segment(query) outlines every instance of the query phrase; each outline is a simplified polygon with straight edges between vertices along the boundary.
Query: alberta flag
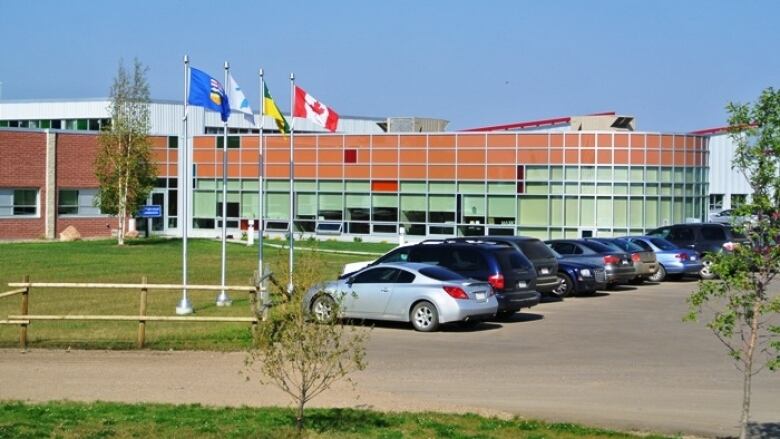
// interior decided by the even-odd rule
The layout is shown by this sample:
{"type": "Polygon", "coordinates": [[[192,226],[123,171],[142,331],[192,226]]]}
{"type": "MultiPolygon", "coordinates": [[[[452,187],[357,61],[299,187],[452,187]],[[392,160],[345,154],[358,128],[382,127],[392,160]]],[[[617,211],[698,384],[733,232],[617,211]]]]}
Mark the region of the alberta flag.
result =
{"type": "Polygon", "coordinates": [[[201,106],[219,112],[223,123],[227,121],[230,114],[230,106],[228,98],[221,83],[204,72],[191,67],[190,86],[188,101],[189,105],[201,106]]]}
{"type": "Polygon", "coordinates": [[[232,110],[242,114],[246,120],[254,125],[255,121],[254,118],[254,114],[251,108],[248,100],[240,87],[230,73],[228,75],[228,83],[227,94],[231,109],[232,110]]]}

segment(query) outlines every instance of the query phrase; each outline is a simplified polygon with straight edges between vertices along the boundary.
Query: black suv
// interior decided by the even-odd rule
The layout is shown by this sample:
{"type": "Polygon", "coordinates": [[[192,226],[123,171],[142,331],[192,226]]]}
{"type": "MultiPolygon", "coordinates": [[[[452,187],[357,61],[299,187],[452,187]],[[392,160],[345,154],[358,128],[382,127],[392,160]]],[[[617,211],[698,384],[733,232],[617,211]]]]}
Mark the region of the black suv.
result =
{"type": "MultiPolygon", "coordinates": [[[[714,223],[701,223],[697,224],[678,224],[657,228],[646,233],[647,235],[664,238],[682,248],[692,249],[704,255],[733,250],[738,245],[750,245],[750,241],[742,234],[736,231],[729,225],[714,223]]],[[[709,262],[705,259],[700,275],[704,279],[712,279],[715,275],[710,271],[709,262]]]]}
{"type": "Polygon", "coordinates": [[[480,241],[486,242],[505,243],[512,246],[530,260],[534,267],[537,273],[536,286],[536,290],[542,294],[549,295],[556,295],[556,290],[559,285],[560,281],[557,275],[558,269],[558,262],[554,253],[540,240],[536,238],[523,236],[477,236],[479,237],[457,238],[453,241],[477,242],[480,241]]]}
{"type": "Polygon", "coordinates": [[[536,290],[536,271],[532,263],[512,246],[504,243],[486,242],[459,242],[452,240],[435,241],[428,240],[420,243],[398,248],[379,258],[371,265],[389,262],[419,262],[442,266],[467,277],[488,282],[494,289],[499,304],[497,314],[498,318],[507,318],[519,310],[537,305],[540,300],[540,295],[536,290]]]}

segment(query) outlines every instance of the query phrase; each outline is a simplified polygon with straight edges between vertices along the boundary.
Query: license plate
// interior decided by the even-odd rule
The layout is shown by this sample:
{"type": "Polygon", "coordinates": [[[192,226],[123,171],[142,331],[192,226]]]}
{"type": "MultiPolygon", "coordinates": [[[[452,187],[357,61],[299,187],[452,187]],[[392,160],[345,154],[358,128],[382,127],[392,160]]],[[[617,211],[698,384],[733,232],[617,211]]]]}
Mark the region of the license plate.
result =
{"type": "Polygon", "coordinates": [[[481,301],[487,300],[486,299],[486,293],[484,292],[479,292],[475,293],[476,300],[481,301]]]}
{"type": "Polygon", "coordinates": [[[690,256],[690,260],[692,261],[696,261],[697,259],[697,257],[695,256],[690,256]]]}
{"type": "Polygon", "coordinates": [[[527,287],[527,283],[524,281],[518,281],[517,284],[517,288],[522,289],[526,288],[527,287]]]}
{"type": "Polygon", "coordinates": [[[626,260],[622,260],[622,265],[628,265],[628,261],[626,260]]]}
{"type": "Polygon", "coordinates": [[[541,268],[540,272],[544,275],[548,275],[550,272],[549,268],[541,268]]]}

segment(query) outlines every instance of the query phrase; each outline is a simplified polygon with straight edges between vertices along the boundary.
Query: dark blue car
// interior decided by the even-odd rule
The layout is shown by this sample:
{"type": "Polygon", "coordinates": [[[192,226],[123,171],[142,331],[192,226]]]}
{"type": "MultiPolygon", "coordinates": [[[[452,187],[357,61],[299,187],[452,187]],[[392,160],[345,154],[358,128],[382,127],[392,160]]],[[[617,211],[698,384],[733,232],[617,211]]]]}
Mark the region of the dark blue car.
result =
{"type": "Polygon", "coordinates": [[[559,297],[566,297],[576,295],[583,295],[592,294],[599,289],[605,289],[607,285],[606,273],[604,267],[596,265],[567,260],[557,253],[553,251],[558,261],[558,278],[560,282],[554,293],[559,297]]]}

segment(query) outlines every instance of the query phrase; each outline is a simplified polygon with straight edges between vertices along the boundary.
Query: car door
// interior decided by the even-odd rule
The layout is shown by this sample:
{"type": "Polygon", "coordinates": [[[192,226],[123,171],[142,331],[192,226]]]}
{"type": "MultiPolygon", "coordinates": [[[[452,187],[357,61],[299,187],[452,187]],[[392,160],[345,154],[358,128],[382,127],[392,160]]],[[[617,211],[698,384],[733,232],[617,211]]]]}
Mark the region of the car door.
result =
{"type": "Polygon", "coordinates": [[[353,317],[373,318],[383,314],[392,293],[398,274],[398,270],[392,267],[384,267],[380,266],[367,269],[352,277],[347,284],[349,290],[344,296],[344,303],[345,313],[353,317]]]}
{"type": "Polygon", "coordinates": [[[388,301],[383,313],[383,317],[391,320],[408,321],[411,308],[414,301],[420,297],[420,292],[425,287],[414,283],[417,276],[413,273],[403,269],[398,269],[397,277],[388,301]]]}

